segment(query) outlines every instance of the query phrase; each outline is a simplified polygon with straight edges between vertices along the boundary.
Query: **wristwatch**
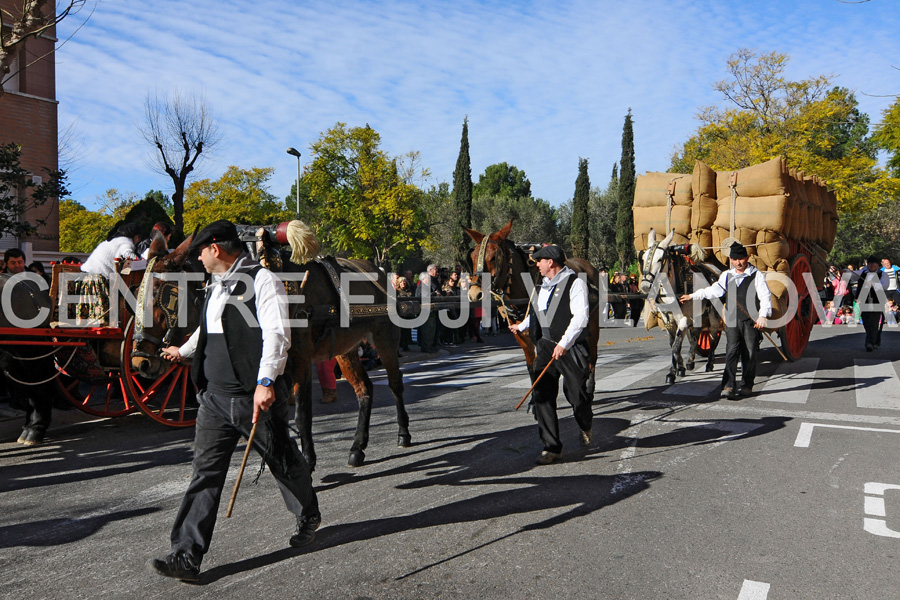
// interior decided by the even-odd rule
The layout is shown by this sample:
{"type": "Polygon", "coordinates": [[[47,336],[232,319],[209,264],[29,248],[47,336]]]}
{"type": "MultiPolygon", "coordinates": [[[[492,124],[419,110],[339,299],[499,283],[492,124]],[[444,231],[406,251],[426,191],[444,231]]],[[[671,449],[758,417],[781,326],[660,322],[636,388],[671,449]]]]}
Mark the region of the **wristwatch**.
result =
{"type": "Polygon", "coordinates": [[[267,377],[263,377],[257,381],[257,385],[260,385],[265,387],[269,387],[273,384],[273,380],[267,377]]]}

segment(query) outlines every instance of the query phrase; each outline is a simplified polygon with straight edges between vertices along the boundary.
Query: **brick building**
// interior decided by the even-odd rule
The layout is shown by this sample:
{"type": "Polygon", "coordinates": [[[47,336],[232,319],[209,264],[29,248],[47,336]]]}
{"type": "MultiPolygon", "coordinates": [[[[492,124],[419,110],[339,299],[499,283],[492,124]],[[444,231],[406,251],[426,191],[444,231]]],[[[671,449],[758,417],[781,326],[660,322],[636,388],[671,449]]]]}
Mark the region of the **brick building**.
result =
{"type": "MultiPolygon", "coordinates": [[[[58,169],[58,138],[54,51],[56,42],[54,29],[36,38],[29,38],[17,47],[17,53],[7,80],[3,84],[4,91],[0,98],[0,144],[14,142],[22,146],[21,165],[36,177],[46,178],[46,169],[58,169]]],[[[46,225],[41,227],[38,235],[23,239],[18,239],[7,236],[0,240],[0,248],[21,247],[27,251],[59,251],[59,211],[57,202],[53,201],[26,213],[25,219],[30,222],[40,219],[46,219],[46,225]]],[[[22,0],[0,0],[0,9],[9,14],[21,14],[22,0]]],[[[51,10],[55,4],[50,3],[51,10]]]]}

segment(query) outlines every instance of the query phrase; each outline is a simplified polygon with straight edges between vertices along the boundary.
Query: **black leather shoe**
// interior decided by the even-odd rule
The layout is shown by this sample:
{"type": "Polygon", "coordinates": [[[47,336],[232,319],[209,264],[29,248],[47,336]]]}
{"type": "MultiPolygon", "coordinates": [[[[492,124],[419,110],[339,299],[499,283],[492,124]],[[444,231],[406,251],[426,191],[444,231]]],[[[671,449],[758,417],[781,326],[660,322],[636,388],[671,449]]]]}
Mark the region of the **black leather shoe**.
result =
{"type": "Polygon", "coordinates": [[[753,393],[752,386],[746,386],[740,388],[739,392],[738,392],[740,396],[744,397],[748,397],[753,395],[753,393]]]}
{"type": "Polygon", "coordinates": [[[151,559],[148,563],[148,567],[151,572],[167,577],[178,579],[187,582],[197,582],[200,578],[200,570],[196,560],[189,555],[183,552],[171,553],[163,559],[151,559]]]}
{"type": "Polygon", "coordinates": [[[315,532],[321,524],[321,517],[306,517],[308,518],[297,517],[297,525],[294,533],[289,542],[290,546],[297,548],[303,547],[312,543],[315,539],[315,532]]]}
{"type": "Polygon", "coordinates": [[[733,400],[737,398],[734,389],[730,387],[722,388],[721,397],[733,400]]]}

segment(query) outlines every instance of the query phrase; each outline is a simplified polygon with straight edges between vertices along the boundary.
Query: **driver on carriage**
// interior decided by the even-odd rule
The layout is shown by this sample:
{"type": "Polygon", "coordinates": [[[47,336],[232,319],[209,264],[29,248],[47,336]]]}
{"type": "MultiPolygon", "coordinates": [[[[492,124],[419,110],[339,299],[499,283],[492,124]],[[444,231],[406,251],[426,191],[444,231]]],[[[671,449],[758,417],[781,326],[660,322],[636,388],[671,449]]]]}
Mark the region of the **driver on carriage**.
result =
{"type": "Polygon", "coordinates": [[[727,347],[721,396],[733,400],[739,396],[751,396],[757,368],[760,339],[760,330],[766,327],[767,318],[773,313],[770,292],[765,280],[765,274],[749,264],[748,250],[738,242],[731,246],[729,256],[731,268],[721,274],[717,282],[710,286],[696,290],[691,294],[681,295],[679,299],[682,303],[686,301],[726,297],[726,311],[725,315],[727,347]],[[752,286],[755,304],[758,314],[756,321],[752,319],[748,304],[752,297],[749,291],[752,286]],[[736,373],[738,357],[741,361],[742,371],[741,387],[737,388],[736,373]]]}
{"type": "Polygon", "coordinates": [[[116,259],[139,260],[134,247],[142,237],[140,227],[134,223],[122,225],[109,234],[106,240],[100,243],[81,266],[81,271],[88,275],[76,283],[75,292],[80,297],[73,309],[77,325],[106,325],[109,310],[110,292],[110,282],[116,275],[116,259]]]}

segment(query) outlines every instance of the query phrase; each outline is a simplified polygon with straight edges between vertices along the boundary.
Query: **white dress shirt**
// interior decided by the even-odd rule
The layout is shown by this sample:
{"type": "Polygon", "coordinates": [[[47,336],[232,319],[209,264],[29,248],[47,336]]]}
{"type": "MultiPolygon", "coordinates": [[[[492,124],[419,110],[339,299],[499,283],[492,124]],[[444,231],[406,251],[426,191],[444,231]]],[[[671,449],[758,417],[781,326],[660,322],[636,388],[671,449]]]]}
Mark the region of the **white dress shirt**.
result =
{"type": "Polygon", "coordinates": [[[122,236],[101,242],[81,266],[81,272],[104,275],[109,281],[115,276],[115,259],[139,259],[135,252],[135,246],[132,238],[122,236]]]}
{"type": "MultiPolygon", "coordinates": [[[[262,332],[263,349],[257,379],[268,378],[273,380],[283,373],[291,343],[287,298],[283,283],[277,276],[267,269],[263,268],[258,271],[253,281],[253,287],[257,316],[262,332]]],[[[208,334],[224,334],[221,318],[224,308],[240,273],[247,274],[248,270],[256,265],[247,254],[242,254],[227,272],[221,275],[213,275],[212,281],[207,287],[209,298],[206,315],[208,334]]],[[[199,331],[199,327],[178,351],[185,358],[191,358],[196,350],[199,331]]]]}
{"type": "MultiPolygon", "coordinates": [[[[737,287],[740,287],[741,282],[746,278],[758,273],[755,279],[755,292],[760,301],[759,315],[767,318],[771,316],[772,310],[770,291],[765,280],[765,274],[759,271],[752,265],[748,264],[743,273],[737,273],[734,268],[729,269],[721,274],[717,282],[707,287],[694,291],[690,296],[692,300],[718,298],[724,296],[727,292],[728,281],[734,281],[737,287]]],[[[748,301],[752,298],[748,292],[748,301]]]]}
{"type": "MultiPolygon", "coordinates": [[[[572,269],[564,266],[551,280],[545,276],[539,289],[537,305],[545,314],[548,309],[554,289],[558,286],[564,286],[566,277],[575,277],[570,290],[569,307],[572,317],[566,330],[557,345],[561,346],[567,350],[571,348],[582,331],[587,326],[589,318],[588,291],[586,282],[578,277],[572,269]]],[[[526,331],[529,327],[531,317],[530,313],[517,327],[520,332],[526,331]]]]}

